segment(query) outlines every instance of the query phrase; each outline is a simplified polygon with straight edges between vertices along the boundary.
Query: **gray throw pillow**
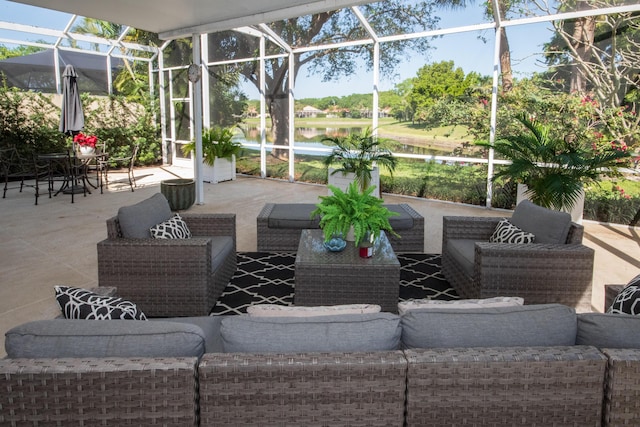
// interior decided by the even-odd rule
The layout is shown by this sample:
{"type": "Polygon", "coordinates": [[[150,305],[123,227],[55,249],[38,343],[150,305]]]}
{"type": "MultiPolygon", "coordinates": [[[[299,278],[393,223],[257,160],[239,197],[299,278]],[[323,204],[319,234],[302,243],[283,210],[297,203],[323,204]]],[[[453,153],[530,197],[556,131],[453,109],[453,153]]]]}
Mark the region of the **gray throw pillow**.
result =
{"type": "Polygon", "coordinates": [[[401,332],[399,316],[389,313],[371,313],[369,314],[353,314],[310,317],[269,317],[229,316],[222,321],[221,331],[225,352],[254,352],[261,353],[276,352],[281,353],[304,352],[354,352],[395,350],[399,348],[401,332]]]}
{"type": "Polygon", "coordinates": [[[172,212],[169,204],[164,195],[156,192],[153,196],[134,205],[121,207],[118,211],[118,218],[123,238],[135,238],[144,239],[151,238],[150,228],[167,220],[172,217],[172,212]]]}
{"type": "Polygon", "coordinates": [[[535,346],[558,346],[575,344],[577,324],[575,309],[558,304],[533,305],[471,309],[420,309],[412,310],[402,316],[402,341],[404,348],[429,348],[535,346]]]}

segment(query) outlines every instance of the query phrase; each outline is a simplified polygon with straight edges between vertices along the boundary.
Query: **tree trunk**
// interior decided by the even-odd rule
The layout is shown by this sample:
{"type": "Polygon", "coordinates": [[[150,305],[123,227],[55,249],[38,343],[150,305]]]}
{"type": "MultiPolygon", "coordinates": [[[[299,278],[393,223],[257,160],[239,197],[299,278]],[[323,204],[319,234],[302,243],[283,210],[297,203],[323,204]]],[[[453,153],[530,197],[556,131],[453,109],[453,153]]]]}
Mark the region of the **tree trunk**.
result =
{"type": "Polygon", "coordinates": [[[500,44],[500,63],[502,82],[502,89],[504,93],[509,92],[513,87],[513,75],[511,65],[510,49],[509,44],[508,38],[506,34],[506,29],[502,28],[500,32],[501,41],[500,44]]]}
{"type": "MultiPolygon", "coordinates": [[[[289,135],[289,130],[288,107],[289,101],[286,94],[274,96],[269,103],[269,112],[271,117],[272,125],[271,131],[274,144],[290,146],[289,135]]],[[[279,159],[288,159],[289,155],[288,149],[274,148],[271,155],[279,159]]]]}
{"type": "Polygon", "coordinates": [[[585,65],[589,63],[592,55],[592,48],[595,34],[596,20],[596,16],[579,18],[575,21],[575,25],[571,41],[572,46],[576,53],[577,58],[572,67],[571,75],[570,88],[570,93],[581,93],[583,94],[587,92],[587,79],[585,73],[585,65]]]}

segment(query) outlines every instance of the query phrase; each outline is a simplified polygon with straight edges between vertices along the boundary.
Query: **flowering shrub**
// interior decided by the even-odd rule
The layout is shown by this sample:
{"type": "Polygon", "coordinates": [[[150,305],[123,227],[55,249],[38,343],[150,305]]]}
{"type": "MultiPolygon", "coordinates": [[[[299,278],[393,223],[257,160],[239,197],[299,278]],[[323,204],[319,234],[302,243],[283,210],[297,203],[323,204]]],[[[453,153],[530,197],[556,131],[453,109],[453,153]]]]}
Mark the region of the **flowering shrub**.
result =
{"type": "Polygon", "coordinates": [[[98,138],[94,135],[86,135],[82,133],[79,133],[75,135],[73,139],[74,143],[76,143],[80,146],[87,146],[95,148],[98,141],[98,138]]]}

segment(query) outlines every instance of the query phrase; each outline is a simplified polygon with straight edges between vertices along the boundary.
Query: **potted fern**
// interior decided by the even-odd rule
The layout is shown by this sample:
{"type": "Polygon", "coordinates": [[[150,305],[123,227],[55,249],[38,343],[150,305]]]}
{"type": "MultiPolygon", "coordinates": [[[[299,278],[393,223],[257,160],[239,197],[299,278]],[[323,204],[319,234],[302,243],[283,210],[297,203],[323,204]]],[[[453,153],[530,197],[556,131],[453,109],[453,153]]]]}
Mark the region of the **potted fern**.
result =
{"type": "Polygon", "coordinates": [[[624,158],[630,156],[627,151],[615,145],[607,148],[596,150],[574,138],[563,138],[555,135],[550,127],[528,118],[524,113],[516,117],[528,132],[506,136],[492,144],[481,142],[476,144],[492,149],[506,159],[511,160],[510,164],[504,166],[494,175],[493,180],[510,180],[518,184],[518,202],[525,198],[540,206],[571,213],[573,221],[579,221],[582,217],[582,208],[584,200],[584,184],[597,183],[602,175],[615,175],[624,158]]]}
{"type": "Polygon", "coordinates": [[[364,192],[360,191],[356,183],[352,181],[346,192],[334,186],[328,185],[333,195],[325,196],[320,196],[320,203],[316,204],[316,209],[311,213],[311,217],[320,216],[320,226],[326,243],[335,236],[347,236],[350,230],[353,229],[353,239],[356,245],[364,244],[374,241],[379,237],[382,230],[398,235],[393,231],[388,219],[399,214],[386,209],[381,199],[372,195],[374,187],[368,187],[364,192]]]}
{"type": "MultiPolygon", "coordinates": [[[[232,129],[218,126],[203,130],[202,138],[203,160],[203,180],[207,182],[216,183],[222,181],[234,180],[236,172],[235,160],[242,147],[239,143],[233,140],[234,134],[232,129]]],[[[184,155],[188,155],[195,151],[195,141],[192,141],[182,147],[184,155]]]]}
{"type": "Polygon", "coordinates": [[[321,140],[335,146],[331,153],[325,158],[324,163],[328,170],[328,184],[333,185],[343,190],[347,189],[350,182],[357,182],[362,193],[370,186],[375,186],[374,195],[379,197],[380,180],[379,173],[379,166],[386,168],[392,174],[397,164],[397,160],[388,149],[381,147],[384,141],[373,134],[370,128],[366,128],[359,134],[350,134],[345,137],[325,138],[321,140]]]}

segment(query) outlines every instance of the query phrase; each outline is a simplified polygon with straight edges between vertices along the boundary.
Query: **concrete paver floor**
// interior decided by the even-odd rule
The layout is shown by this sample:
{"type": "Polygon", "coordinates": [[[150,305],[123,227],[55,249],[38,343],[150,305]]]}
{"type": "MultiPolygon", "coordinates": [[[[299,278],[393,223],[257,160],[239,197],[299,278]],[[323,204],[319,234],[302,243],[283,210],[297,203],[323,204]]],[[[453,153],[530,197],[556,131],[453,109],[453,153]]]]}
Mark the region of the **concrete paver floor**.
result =
{"type": "MultiPolygon", "coordinates": [[[[98,189],[85,197],[77,195],[74,203],[70,204],[70,196],[61,194],[50,199],[47,194],[40,196],[38,206],[34,205],[34,189],[28,188],[21,193],[9,189],[6,199],[0,200],[1,223],[0,232],[0,337],[13,326],[32,320],[53,318],[59,314],[52,287],[58,284],[82,287],[98,286],[96,243],[106,237],[105,220],[116,214],[119,207],[136,203],[160,191],[160,182],[165,179],[193,177],[191,170],[175,167],[136,168],[135,174],[138,184],[134,193],[130,191],[125,174],[110,174],[110,187],[101,194],[98,189]]],[[[327,186],[239,176],[236,180],[217,184],[204,184],[204,204],[192,206],[188,212],[229,212],[237,214],[237,251],[256,251],[256,217],[265,202],[317,202],[318,196],[327,194],[327,186]]],[[[609,283],[625,283],[640,272],[640,229],[585,221],[585,244],[595,250],[594,284],[592,304],[594,311],[603,311],[603,285],[609,283]]],[[[383,198],[389,203],[409,203],[425,217],[425,253],[441,253],[442,215],[509,216],[511,212],[466,205],[384,194],[383,198]]],[[[0,358],[4,355],[4,346],[0,346],[0,358]]]]}

